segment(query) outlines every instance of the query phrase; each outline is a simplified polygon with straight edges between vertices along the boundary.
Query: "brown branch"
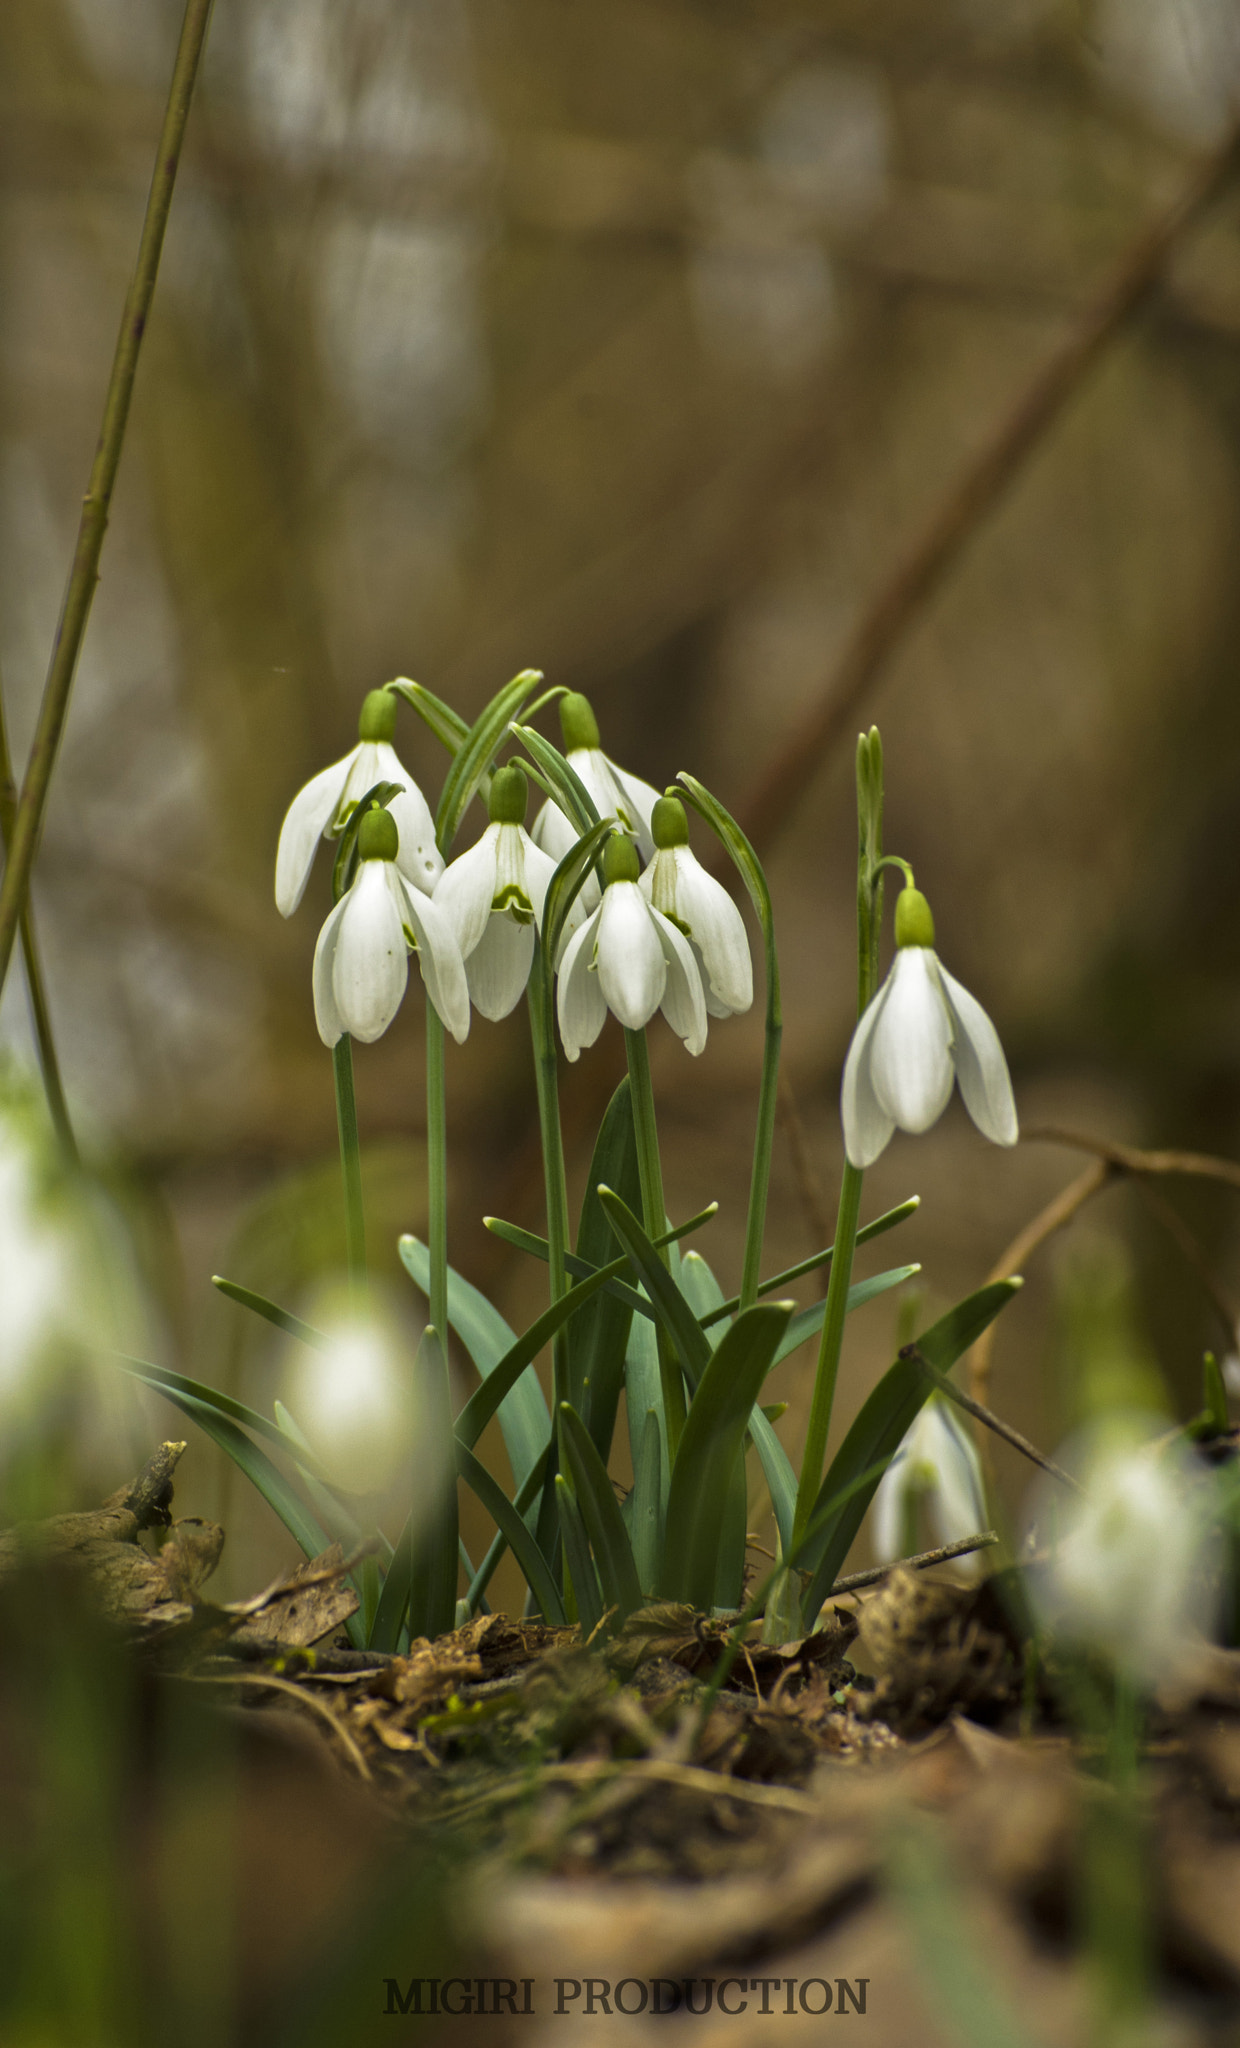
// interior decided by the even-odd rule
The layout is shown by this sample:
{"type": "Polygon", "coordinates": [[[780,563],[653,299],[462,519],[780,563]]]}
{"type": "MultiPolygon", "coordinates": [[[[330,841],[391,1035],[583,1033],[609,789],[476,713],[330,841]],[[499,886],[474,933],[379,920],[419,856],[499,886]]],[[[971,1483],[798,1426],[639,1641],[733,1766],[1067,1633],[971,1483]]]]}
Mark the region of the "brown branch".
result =
{"type": "MultiPolygon", "coordinates": [[[[987,1274],[987,1284],[1011,1277],[1021,1271],[1031,1254],[1052,1235],[1066,1226],[1090,1199],[1110,1182],[1116,1170],[1110,1162],[1101,1161],[1089,1168],[1041,1210],[1010,1243],[987,1274]]],[[[974,1399],[983,1402],[989,1397],[991,1365],[995,1333],[993,1323],[972,1348],[969,1361],[969,1379],[974,1399]]]]}
{"type": "Polygon", "coordinates": [[[1175,1174],[1216,1180],[1240,1189],[1240,1164],[1216,1156],[1177,1150],[1143,1150],[1055,1126],[1043,1126],[1022,1133],[1022,1141],[1052,1143],[1092,1153],[1112,1167],[1134,1175],[1175,1174]]]}
{"type": "Polygon", "coordinates": [[[1218,151],[1201,160],[1172,206],[1137,236],[1075,328],[1051,356],[917,534],[854,629],[814,706],[796,724],[736,815],[758,850],[765,850],[777,836],[832,747],[851,728],[868,691],[913,622],[1063,410],[1097,360],[1153,292],[1177,243],[1216,197],[1235,167],[1240,141],[1238,128],[1218,151]]]}
{"type": "Polygon", "coordinates": [[[924,1570],[998,1544],[1001,1539],[995,1530],[987,1530],[933,1550],[860,1571],[837,1580],[827,1598],[831,1599],[841,1594],[862,1589],[879,1583],[898,1569],[924,1570]]]}
{"type": "Polygon", "coordinates": [[[914,1343],[902,1348],[898,1357],[911,1361],[920,1367],[944,1396],[1062,1484],[1079,1494],[1085,1490],[1069,1474],[1039,1451],[1030,1441],[991,1410],[964,1393],[948,1376],[933,1366],[914,1343]]]}

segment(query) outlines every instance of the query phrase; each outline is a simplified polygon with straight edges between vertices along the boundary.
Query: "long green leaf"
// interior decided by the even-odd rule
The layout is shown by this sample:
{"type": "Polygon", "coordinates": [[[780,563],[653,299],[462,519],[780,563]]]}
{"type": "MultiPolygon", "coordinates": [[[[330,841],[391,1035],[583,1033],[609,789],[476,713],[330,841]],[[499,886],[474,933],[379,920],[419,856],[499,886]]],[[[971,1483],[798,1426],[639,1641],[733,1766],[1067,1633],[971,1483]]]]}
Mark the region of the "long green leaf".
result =
{"type": "Polygon", "coordinates": [[[659,1590],[663,1598],[685,1601],[701,1610],[712,1605],[730,1481],[771,1359],[792,1311],[789,1303],[750,1307],[729,1329],[706,1364],[694,1393],[671,1477],[659,1590]]]}
{"type": "MultiPolygon", "coordinates": [[[[486,1297],[450,1267],[448,1273],[448,1307],[450,1324],[466,1348],[484,1383],[518,1343],[514,1332],[486,1297]]],[[[533,1365],[520,1374],[499,1402],[498,1417],[516,1488],[520,1487],[550,1438],[551,1418],[533,1365]]],[[[429,1299],[430,1263],[429,1248],[413,1235],[404,1235],[397,1246],[403,1264],[420,1290],[429,1299]]]]}
{"type": "Polygon", "coordinates": [[[638,1452],[634,1460],[634,1485],[629,1500],[629,1534],[637,1575],[644,1594],[652,1596],[657,1580],[662,1547],[663,1518],[662,1445],[658,1414],[651,1408],[645,1412],[641,1427],[638,1452]]]}
{"type": "MultiPolygon", "coordinates": [[[[605,1465],[609,1457],[624,1377],[624,1359],[633,1310],[641,1299],[630,1289],[632,1300],[627,1302],[607,1291],[583,1310],[569,1328],[570,1383],[593,1442],[605,1465]]],[[[608,1263],[613,1241],[611,1229],[597,1196],[599,1184],[613,1185],[630,1205],[641,1199],[628,1079],[626,1075],[614,1092],[603,1117],[593,1153],[579,1220],[576,1244],[577,1260],[599,1268],[608,1263]]]]}
{"type": "Polygon", "coordinates": [[[642,1591],[631,1545],[606,1467],[582,1419],[567,1401],[560,1406],[561,1464],[574,1490],[594,1556],[605,1605],[618,1608],[622,1618],[642,1604],[642,1591]]]}
{"type": "MultiPolygon", "coordinates": [[[[893,1456],[933,1387],[922,1367],[911,1359],[897,1358],[861,1408],[825,1476],[815,1506],[842,1492],[859,1472],[893,1456]]],[[[938,1371],[947,1372],[978,1338],[1018,1291],[1023,1282],[1016,1278],[989,1284],[965,1299],[916,1340],[917,1348],[938,1371]]],[[[855,1492],[844,1509],[825,1526],[821,1543],[807,1554],[817,1565],[802,1611],[813,1617],[828,1597],[875,1491],[873,1486],[855,1492]]]]}
{"type": "MultiPolygon", "coordinates": [[[[759,1298],[791,1284],[807,1274],[830,1266],[834,1253],[834,1247],[830,1247],[761,1282],[758,1288],[759,1298]]],[[[921,1197],[914,1196],[859,1230],[856,1239],[857,1248],[883,1234],[917,1211],[921,1197]]],[[[736,1295],[714,1308],[701,1319],[705,1328],[733,1313],[740,1307],[740,1296],[736,1295]]]]}
{"type": "Polygon", "coordinates": [[[489,770],[515,716],[541,683],[541,672],[526,669],[505,686],[487,704],[457,750],[444,785],[436,819],[436,835],[441,851],[447,854],[467,806],[489,770]]]}
{"type": "Polygon", "coordinates": [[[171,1369],[113,1353],[114,1362],[131,1375],[143,1380],[157,1391],[187,1398],[269,1441],[295,1459],[304,1471],[335,1493],[340,1492],[308,1445],[295,1443],[278,1425],[240,1401],[194,1379],[177,1373],[171,1369]]]}
{"type": "Polygon", "coordinates": [[[456,1446],[457,1469],[461,1477],[475,1494],[503,1534],[547,1621],[554,1624],[563,1624],[564,1611],[558,1590],[546,1562],[521,1514],[470,1449],[458,1439],[456,1446]]]}
{"type": "Polygon", "coordinates": [[[561,1327],[606,1284],[606,1272],[600,1271],[578,1284],[545,1311],[512,1346],[470,1397],[457,1419],[455,1427],[459,1439],[472,1446],[521,1374],[561,1327]]]}
{"type": "Polygon", "coordinates": [[[212,1275],[212,1284],[224,1295],[310,1347],[325,1351],[332,1348],[332,1339],[290,1312],[281,1308],[263,1296],[219,1275],[212,1275]]]}
{"type": "Polygon", "coordinates": [[[600,822],[596,805],[569,761],[554,745],[532,727],[523,723],[514,725],[514,736],[524,745],[552,788],[555,799],[579,833],[583,835],[600,822]]]}
{"type": "Polygon", "coordinates": [[[614,829],[608,820],[593,825],[565,854],[555,869],[546,891],[542,925],[544,971],[550,973],[558,964],[560,948],[568,916],[604,843],[614,829]]]}
{"type": "Polygon", "coordinates": [[[450,754],[455,755],[469,735],[469,725],[453,708],[412,679],[402,678],[396,679],[387,686],[390,693],[400,696],[416,711],[450,754]]]}
{"type": "MultiPolygon", "coordinates": [[[[548,1239],[501,1219],[484,1216],[483,1225],[502,1241],[537,1258],[543,1263],[548,1263],[548,1239]]],[[[618,1277],[630,1266],[627,1255],[608,1262],[609,1277],[604,1292],[629,1310],[653,1317],[653,1312],[647,1299],[639,1295],[629,1282],[618,1277]]],[[[590,1278],[602,1268],[568,1251],[565,1255],[566,1271],[577,1278],[590,1278]]]]}
{"type": "MultiPolygon", "coordinates": [[[[850,1286],[845,1312],[850,1314],[868,1302],[895,1288],[922,1271],[920,1264],[915,1263],[892,1269],[850,1286]]],[[[778,1365],[810,1337],[817,1334],[821,1328],[826,1306],[825,1298],[793,1316],[772,1365],[778,1365]]]]}
{"type": "Polygon", "coordinates": [[[582,1634],[591,1637],[603,1619],[604,1605],[589,1547],[583,1519],[576,1498],[568,1481],[563,1474],[556,1474],[554,1492],[565,1554],[582,1634]]]}
{"type": "Polygon", "coordinates": [[[696,1387],[711,1358],[711,1347],[691,1307],[632,1210],[612,1189],[602,1185],[598,1191],[599,1201],[620,1242],[637,1267],[657,1315],[671,1337],[692,1387],[696,1387]]]}
{"type": "MultiPolygon", "coordinates": [[[[529,1527],[534,1527],[529,1510],[534,1506],[536,1520],[537,1506],[545,1481],[546,1470],[555,1446],[549,1441],[541,1456],[513,1498],[513,1506],[529,1527]]],[[[506,1538],[501,1528],[494,1538],[471,1581],[465,1597],[471,1614],[477,1610],[493,1575],[508,1547],[506,1538]]]]}

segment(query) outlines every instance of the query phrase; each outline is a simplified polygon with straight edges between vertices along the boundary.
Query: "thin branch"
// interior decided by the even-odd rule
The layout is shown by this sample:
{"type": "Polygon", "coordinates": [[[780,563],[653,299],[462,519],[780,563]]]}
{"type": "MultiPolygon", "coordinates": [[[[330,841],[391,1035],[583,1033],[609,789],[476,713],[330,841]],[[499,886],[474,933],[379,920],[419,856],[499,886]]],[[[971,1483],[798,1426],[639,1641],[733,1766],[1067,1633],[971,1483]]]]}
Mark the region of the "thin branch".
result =
{"type": "Polygon", "coordinates": [[[816,702],[795,727],[736,815],[758,850],[769,848],[835,743],[852,728],[866,694],[922,610],[1080,386],[1084,377],[1154,290],[1177,244],[1215,199],[1234,170],[1240,148],[1240,129],[1235,129],[1218,151],[1202,159],[1174,203],[1135,239],[1077,325],[1055,351],[931,515],[855,627],[816,702]]]}
{"type": "Polygon", "coordinates": [[[1092,1153],[1115,1168],[1134,1175],[1173,1174],[1216,1180],[1240,1189],[1240,1164],[1216,1156],[1176,1150],[1143,1150],[1056,1126],[1044,1126],[1022,1133],[1023,1142],[1046,1142],[1092,1153]]]}
{"type": "Polygon", "coordinates": [[[995,1530],[987,1530],[936,1549],[870,1568],[837,1580],[827,1599],[877,1584],[898,1569],[923,1570],[998,1544],[1001,1539],[995,1530]]]}
{"type": "MultiPolygon", "coordinates": [[[[67,1106],[53,1034],[34,921],[33,907],[28,897],[22,905],[19,927],[32,1025],[49,1114],[65,1160],[73,1167],[81,1162],[67,1106]]],[[[7,859],[12,838],[17,799],[8,740],[2,679],[0,679],[0,836],[7,859]]]]}
{"type": "Polygon", "coordinates": [[[150,309],[196,76],[211,14],[212,0],[187,0],[134,273],[127,295],[105,401],[100,436],[80,519],[74,558],[21,794],[16,811],[0,895],[0,991],[4,985],[40,839],[48,795],[99,570],[99,564],[128,419],[138,359],[150,309]]]}
{"type": "Polygon", "coordinates": [[[1062,1484],[1079,1494],[1085,1490],[1069,1474],[1039,1451],[1030,1441],[986,1407],[966,1394],[945,1374],[939,1371],[925,1358],[916,1345],[903,1347],[898,1356],[918,1364],[943,1395],[1062,1484]]]}
{"type": "MultiPolygon", "coordinates": [[[[1022,1271],[1030,1255],[1058,1231],[1066,1226],[1092,1197],[1110,1183],[1117,1171],[1109,1162],[1101,1161],[1089,1168],[1040,1211],[1010,1243],[987,1275],[987,1284],[1008,1278],[1022,1271]]],[[[969,1361],[969,1378],[974,1400],[985,1402],[989,1394],[995,1328],[992,1323],[972,1348],[969,1361]]]]}

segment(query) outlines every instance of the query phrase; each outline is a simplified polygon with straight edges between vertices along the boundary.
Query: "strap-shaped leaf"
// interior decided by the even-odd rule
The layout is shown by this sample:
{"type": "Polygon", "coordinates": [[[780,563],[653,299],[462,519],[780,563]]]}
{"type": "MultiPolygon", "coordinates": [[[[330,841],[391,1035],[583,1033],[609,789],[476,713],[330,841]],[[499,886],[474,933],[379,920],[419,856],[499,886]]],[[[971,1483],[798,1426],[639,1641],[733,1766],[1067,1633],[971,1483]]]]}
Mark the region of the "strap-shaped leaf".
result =
{"type": "Polygon", "coordinates": [[[699,1609],[710,1608],[715,1591],[717,1566],[728,1503],[729,1484],[771,1359],[791,1313],[791,1304],[758,1305],[743,1312],[723,1337],[702,1372],[692,1400],[671,1477],[659,1591],[662,1597],[685,1601],[699,1609]]]}
{"type": "Polygon", "coordinates": [[[563,1624],[564,1611],[559,1592],[546,1562],[521,1514],[470,1449],[458,1440],[456,1446],[457,1467],[460,1475],[496,1523],[518,1563],[546,1620],[553,1624],[563,1624]]]}
{"type": "MultiPolygon", "coordinates": [[[[482,1601],[491,1579],[508,1546],[503,1530],[499,1529],[470,1582],[466,1596],[466,1603],[471,1613],[475,1612],[482,1601]]],[[[550,1440],[539,1459],[513,1498],[513,1506],[530,1528],[532,1519],[529,1512],[541,1495],[553,1446],[550,1440]]]]}
{"type": "Polygon", "coordinates": [[[547,889],[544,903],[541,938],[544,960],[554,969],[557,965],[566,920],[606,839],[611,836],[612,828],[608,820],[592,825],[565,854],[555,869],[547,889]]]}
{"type": "MultiPolygon", "coordinates": [[[[920,1273],[922,1269],[918,1262],[893,1269],[852,1285],[848,1292],[846,1313],[850,1313],[920,1273]]],[[[778,1365],[810,1337],[819,1333],[825,1315],[826,1303],[825,1298],[793,1316],[771,1366],[778,1365]]]]}
{"type": "MultiPolygon", "coordinates": [[[[934,1386],[920,1365],[911,1359],[897,1358],[864,1403],[823,1479],[811,1521],[816,1520],[818,1507],[851,1486],[857,1474],[892,1457],[934,1386]]],[[[965,1299],[914,1341],[926,1360],[942,1372],[948,1372],[1014,1296],[1023,1283],[1017,1277],[989,1284],[965,1299]]],[[[835,1517],[827,1519],[817,1543],[801,1550],[802,1557],[816,1566],[803,1611],[808,1616],[816,1614],[827,1598],[864,1517],[878,1480],[854,1492],[835,1517]]]]}
{"type": "MultiPolygon", "coordinates": [[[[448,1310],[450,1324],[465,1347],[485,1383],[518,1342],[514,1332],[488,1299],[453,1269],[448,1269],[448,1310]]],[[[516,1487],[520,1487],[550,1438],[550,1414],[533,1366],[518,1375],[498,1404],[498,1416],[516,1487]]],[[[398,1248],[402,1263],[423,1294],[429,1298],[430,1258],[428,1247],[411,1234],[400,1238],[398,1248]]]]}
{"type": "Polygon", "coordinates": [[[629,1513],[628,1530],[637,1576],[644,1594],[652,1595],[657,1582],[662,1551],[662,1444],[658,1414],[651,1408],[645,1412],[640,1432],[638,1453],[634,1461],[634,1486],[628,1502],[629,1513]]]}
{"type": "Polygon", "coordinates": [[[559,1411],[562,1468],[574,1491],[594,1558],[605,1606],[618,1608],[621,1619],[642,1604],[642,1592],[633,1552],[605,1465],[583,1421],[569,1402],[562,1402],[559,1411]]]}
{"type": "Polygon", "coordinates": [[[523,723],[514,725],[514,735],[525,747],[553,792],[554,799],[581,835],[599,823],[599,815],[592,797],[566,757],[549,741],[532,727],[523,723]]]}
{"type": "MultiPolygon", "coordinates": [[[[592,1440],[605,1465],[610,1455],[620,1395],[624,1384],[624,1360],[632,1314],[642,1306],[641,1297],[629,1287],[626,1300],[607,1289],[575,1318],[569,1333],[571,1387],[582,1390],[582,1415],[592,1440]]],[[[600,1184],[612,1185],[631,1206],[641,1199],[628,1076],[616,1088],[602,1119],[591,1162],[578,1227],[575,1258],[598,1268],[610,1262],[614,1235],[596,1194],[600,1184]]]]}
{"type": "Polygon", "coordinates": [[[198,1381],[167,1368],[112,1353],[115,1362],[124,1370],[170,1398],[180,1396],[266,1439],[295,1459],[305,1472],[318,1480],[334,1493],[344,1491],[337,1487],[309,1446],[295,1443],[278,1425],[245,1404],[198,1381]]]}
{"type": "Polygon", "coordinates": [[[412,679],[400,677],[387,686],[390,693],[402,697],[420,716],[450,754],[455,755],[469,735],[469,724],[449,705],[412,679]]]}
{"type": "MultiPolygon", "coordinates": [[[[547,1264],[549,1256],[548,1239],[500,1218],[483,1217],[484,1226],[503,1241],[547,1264]]],[[[695,1216],[653,1240],[656,1249],[671,1245],[691,1234],[713,1219],[718,1212],[718,1203],[713,1202],[695,1216]]],[[[627,1282],[615,1277],[609,1279],[606,1291],[633,1311],[653,1320],[654,1312],[649,1301],[627,1282]]],[[[570,1252],[565,1255],[566,1270],[577,1277],[588,1278],[602,1269],[598,1263],[570,1252]]],[[[607,1271],[617,1276],[631,1265],[626,1255],[608,1262],[607,1271]]]]}
{"type": "Polygon", "coordinates": [[[440,849],[446,856],[467,807],[491,766],[513,720],[542,681],[541,671],[523,670],[491,699],[458,747],[444,785],[436,819],[436,834],[440,849]]]}
{"type": "Polygon", "coordinates": [[[691,1307],[635,1215],[613,1190],[602,1185],[598,1191],[599,1201],[620,1242],[636,1266],[657,1315],[673,1341],[691,1385],[695,1388],[711,1358],[711,1347],[691,1307]]]}
{"type": "Polygon", "coordinates": [[[466,1403],[456,1421],[456,1433],[460,1440],[472,1446],[524,1370],[565,1323],[607,1283],[606,1269],[577,1284],[543,1313],[512,1346],[466,1403]]]}
{"type": "Polygon", "coordinates": [[[603,1619],[604,1606],[580,1510],[569,1483],[563,1474],[556,1474],[555,1495],[563,1544],[582,1634],[591,1637],[603,1619]]]}
{"type": "MultiPolygon", "coordinates": [[[[808,1273],[829,1268],[833,1257],[834,1248],[830,1247],[761,1282],[758,1288],[759,1298],[791,1284],[808,1273]]],[[[914,1196],[859,1230],[856,1239],[857,1248],[883,1234],[914,1213],[920,1207],[920,1197],[914,1196]]],[[[704,1328],[735,1312],[740,1305],[740,1298],[737,1294],[701,1318],[704,1328]]]]}
{"type": "Polygon", "coordinates": [[[316,1349],[327,1351],[332,1348],[332,1339],[290,1312],[281,1308],[260,1294],[218,1275],[212,1275],[212,1284],[225,1296],[261,1317],[283,1332],[316,1349]]]}

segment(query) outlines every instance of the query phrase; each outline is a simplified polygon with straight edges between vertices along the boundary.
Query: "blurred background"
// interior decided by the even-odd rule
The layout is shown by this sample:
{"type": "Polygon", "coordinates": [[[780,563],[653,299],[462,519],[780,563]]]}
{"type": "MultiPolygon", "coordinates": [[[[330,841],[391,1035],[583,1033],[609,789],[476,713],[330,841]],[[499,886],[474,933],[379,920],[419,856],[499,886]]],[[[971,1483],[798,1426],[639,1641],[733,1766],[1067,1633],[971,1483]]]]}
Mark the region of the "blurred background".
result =
{"type": "MultiPolygon", "coordinates": [[[[124,1193],[153,1295],[151,1352],[269,1409],[290,1363],[269,1331],[212,1291],[220,1271],[297,1309],[344,1258],[330,1061],[313,1026],[309,962],[330,898],[326,858],[289,925],[272,907],[278,823],[300,783],[352,746],[361,695],[402,673],[472,715],[521,666],[592,696],[610,753],[659,786],[688,767],[758,832],[781,936],[790,1107],[777,1142],[767,1269],[804,1257],[831,1236],[841,1151],[837,1086],[855,1004],[852,749],[859,724],[880,723],[888,759],[887,837],[933,902],[942,958],[994,1016],[1011,1059],[1023,1125],[1234,1156],[1240,1146],[1240,691],[1240,178],[1222,177],[1141,302],[1113,331],[831,730],[840,659],[913,547],[1144,238],[1227,144],[1240,111],[1240,18],[1230,0],[625,0],[589,10],[556,0],[217,0],[88,637],[37,872],[35,902],[67,1088],[84,1147],[124,1193]],[[763,809],[770,776],[789,759],[803,771],[796,794],[763,809]]],[[[7,0],[0,21],[0,670],[18,770],[32,733],[141,216],[181,10],[173,0],[7,0]]],[[[994,1348],[993,1403],[1049,1449],[1068,1425],[1083,1330],[1160,1370],[1179,1413],[1199,1405],[1201,1349],[1232,1350],[1240,1278],[1234,1190],[1178,1179],[1158,1184],[1193,1237],[1188,1250],[1129,1184],[1104,1192],[1066,1236],[1037,1254],[994,1348]]],[[[925,1318],[980,1282],[1023,1226],[1090,1161],[1058,1143],[989,1148],[956,1103],[928,1138],[896,1138],[867,1183],[864,1215],[919,1192],[923,1208],[859,1270],[920,1258],[925,1318]]],[[[449,1053],[453,1262],[517,1320],[537,1311],[543,1279],[483,1231],[484,1212],[540,1227],[542,1207],[528,1033],[521,1013],[449,1053]]],[[[737,1280],[761,1044],[760,1005],[691,1060],[660,1022],[652,1033],[671,1214],[723,1203],[702,1248],[728,1287],[737,1280]]],[[[394,1239],[424,1226],[422,996],[417,980],[393,1029],[356,1058],[372,1254],[418,1325],[394,1239]]],[[[178,1475],[178,1504],[228,1521],[221,1594],[248,1593],[293,1544],[199,1438],[178,1475]]],[[[575,1189],[624,1051],[613,1025],[563,1084],[575,1189]]],[[[887,1296],[852,1322],[836,1414],[843,1424],[892,1353],[897,1311],[887,1296]]],[[[110,1491],[178,1418],[126,1391],[97,1478],[110,1491]]],[[[780,1368],[781,1435],[796,1458],[814,1365],[808,1350],[780,1368]]],[[[396,743],[435,804],[447,757],[404,710],[396,743]]],[[[17,964],[0,1015],[14,1060],[34,1060],[17,964]]]]}

